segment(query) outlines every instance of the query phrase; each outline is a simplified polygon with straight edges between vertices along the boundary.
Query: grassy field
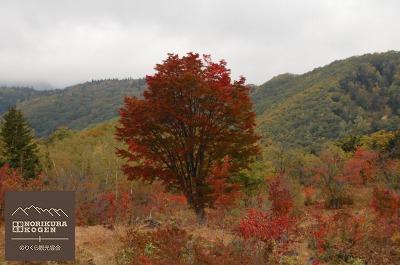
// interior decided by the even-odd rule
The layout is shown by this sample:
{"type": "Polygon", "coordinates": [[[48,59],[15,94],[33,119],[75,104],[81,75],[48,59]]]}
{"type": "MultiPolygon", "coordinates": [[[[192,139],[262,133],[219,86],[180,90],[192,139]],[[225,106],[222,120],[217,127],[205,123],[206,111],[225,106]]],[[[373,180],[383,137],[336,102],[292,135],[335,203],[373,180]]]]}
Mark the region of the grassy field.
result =
{"type": "MultiPolygon", "coordinates": [[[[104,226],[97,225],[96,226],[76,227],[76,258],[75,262],[8,262],[4,260],[4,226],[0,226],[0,238],[1,236],[0,247],[1,251],[0,256],[0,264],[10,264],[8,265],[17,264],[67,264],[102,265],[110,265],[117,264],[115,257],[115,255],[123,246],[121,240],[126,232],[126,227],[117,226],[112,230],[102,227],[104,226]]],[[[225,231],[218,229],[212,229],[200,226],[194,226],[190,228],[191,233],[194,237],[201,236],[209,239],[212,241],[219,239],[226,243],[232,240],[233,236],[225,231]]]]}
{"type": "Polygon", "coordinates": [[[1,238],[0,245],[1,252],[0,261],[1,264],[93,264],[99,265],[114,264],[114,254],[121,246],[120,239],[124,232],[124,228],[117,227],[113,230],[107,229],[100,226],[91,226],[89,227],[76,227],[76,261],[67,263],[45,262],[26,263],[20,262],[8,262],[4,260],[4,227],[0,227],[0,234],[1,238]]]}

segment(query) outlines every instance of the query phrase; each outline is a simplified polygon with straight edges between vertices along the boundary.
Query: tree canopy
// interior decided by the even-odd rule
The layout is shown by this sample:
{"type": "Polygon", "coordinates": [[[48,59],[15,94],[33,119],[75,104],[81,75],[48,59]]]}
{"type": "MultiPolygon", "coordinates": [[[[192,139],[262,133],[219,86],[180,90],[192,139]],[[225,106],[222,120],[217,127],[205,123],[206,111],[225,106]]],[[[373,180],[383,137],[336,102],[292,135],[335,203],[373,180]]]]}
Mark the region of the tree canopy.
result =
{"type": "Polygon", "coordinates": [[[177,188],[181,190],[196,213],[200,221],[204,218],[204,207],[212,206],[215,196],[210,196],[213,192],[213,172],[229,161],[229,175],[233,175],[248,166],[258,151],[257,141],[258,137],[255,133],[255,114],[252,110],[252,105],[249,95],[249,89],[246,85],[243,77],[236,81],[232,81],[225,61],[213,62],[209,56],[201,57],[193,52],[182,57],[172,54],[161,64],[155,66],[156,73],[146,78],[148,88],[144,93],[144,98],[126,97],[124,106],[120,111],[120,125],[117,129],[117,138],[128,145],[128,150],[119,150],[117,154],[129,160],[123,169],[130,179],[142,178],[148,180],[161,179],[169,188],[177,188]]]}

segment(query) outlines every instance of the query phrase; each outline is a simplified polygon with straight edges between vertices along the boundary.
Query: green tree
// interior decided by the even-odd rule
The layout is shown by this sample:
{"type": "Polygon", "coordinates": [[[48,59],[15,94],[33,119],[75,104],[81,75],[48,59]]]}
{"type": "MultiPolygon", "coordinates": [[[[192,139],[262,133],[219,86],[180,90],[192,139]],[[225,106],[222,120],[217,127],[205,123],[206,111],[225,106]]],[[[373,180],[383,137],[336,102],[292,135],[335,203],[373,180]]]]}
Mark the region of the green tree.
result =
{"type": "Polygon", "coordinates": [[[3,163],[7,163],[13,168],[20,170],[21,175],[26,179],[35,178],[40,173],[41,169],[37,153],[38,153],[37,147],[32,130],[26,121],[21,111],[16,109],[16,107],[11,107],[7,113],[3,117],[1,124],[0,139],[2,143],[2,150],[3,163]]]}

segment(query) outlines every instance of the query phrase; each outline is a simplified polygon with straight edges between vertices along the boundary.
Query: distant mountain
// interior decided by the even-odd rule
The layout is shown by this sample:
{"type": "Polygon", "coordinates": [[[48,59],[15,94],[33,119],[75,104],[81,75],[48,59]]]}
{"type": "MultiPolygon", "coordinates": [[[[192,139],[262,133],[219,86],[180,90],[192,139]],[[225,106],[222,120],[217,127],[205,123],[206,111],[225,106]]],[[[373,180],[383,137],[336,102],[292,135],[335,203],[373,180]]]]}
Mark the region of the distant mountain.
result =
{"type": "Polygon", "coordinates": [[[335,62],[302,75],[285,74],[277,76],[254,90],[252,95],[258,119],[259,130],[265,140],[270,139],[290,145],[307,147],[315,149],[328,140],[335,140],[349,134],[364,134],[374,132],[381,129],[391,130],[400,129],[400,52],[392,52],[369,54],[353,57],[335,62]]]}
{"type": "MultiPolygon", "coordinates": [[[[301,75],[285,74],[277,76],[260,86],[251,85],[251,93],[257,117],[259,131],[265,141],[278,141],[290,146],[301,146],[316,150],[326,141],[338,139],[350,134],[368,134],[382,129],[393,130],[400,128],[400,52],[392,52],[368,54],[334,62],[301,75]]],[[[16,104],[24,113],[38,136],[49,136],[57,127],[64,126],[74,129],[81,129],[100,122],[109,120],[117,116],[117,111],[126,95],[141,95],[146,87],[145,79],[128,79],[122,80],[113,79],[88,82],[58,90],[38,91],[28,88],[0,88],[0,113],[5,111],[7,105],[16,104]]]]}
{"type": "Polygon", "coordinates": [[[0,80],[0,87],[23,87],[32,88],[36,90],[53,90],[57,88],[55,87],[49,83],[45,82],[36,81],[28,82],[14,82],[4,81],[0,80]]]}
{"type": "Polygon", "coordinates": [[[131,95],[141,95],[145,87],[145,83],[144,79],[125,79],[123,80],[111,79],[107,80],[92,81],[57,90],[39,91],[42,95],[36,97],[32,97],[24,101],[18,101],[17,107],[21,109],[31,125],[35,130],[36,136],[46,136],[52,133],[57,127],[64,126],[75,129],[81,129],[93,124],[108,120],[116,116],[118,108],[122,105],[124,96],[131,95]]]}
{"type": "Polygon", "coordinates": [[[29,87],[14,87],[0,86],[0,114],[8,110],[9,107],[14,105],[20,102],[34,98],[40,96],[48,95],[49,94],[53,92],[45,91],[39,91],[29,87]]]}

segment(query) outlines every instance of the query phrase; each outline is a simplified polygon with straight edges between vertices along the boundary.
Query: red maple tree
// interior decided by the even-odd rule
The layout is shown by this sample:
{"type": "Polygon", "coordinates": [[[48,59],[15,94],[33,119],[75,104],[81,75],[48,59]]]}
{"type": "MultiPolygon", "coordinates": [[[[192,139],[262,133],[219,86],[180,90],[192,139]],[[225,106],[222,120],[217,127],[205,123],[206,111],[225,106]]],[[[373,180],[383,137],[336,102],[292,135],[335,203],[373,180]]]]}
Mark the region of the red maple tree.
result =
{"type": "Polygon", "coordinates": [[[231,163],[230,170],[230,176],[247,167],[258,152],[258,137],[255,133],[255,115],[249,95],[249,89],[245,84],[245,80],[242,76],[238,81],[232,81],[225,61],[213,62],[209,56],[200,57],[197,53],[190,53],[182,57],[170,53],[166,60],[155,67],[156,73],[146,77],[148,87],[142,98],[126,97],[124,106],[120,110],[120,125],[116,131],[117,138],[127,144],[128,150],[118,150],[117,154],[129,160],[123,169],[129,179],[142,179],[149,180],[160,179],[169,187],[179,188],[185,196],[189,204],[195,211],[200,222],[205,221],[205,207],[212,206],[215,196],[207,196],[213,193],[213,188],[210,182],[210,171],[223,163],[225,157],[229,157],[231,163]]]}

